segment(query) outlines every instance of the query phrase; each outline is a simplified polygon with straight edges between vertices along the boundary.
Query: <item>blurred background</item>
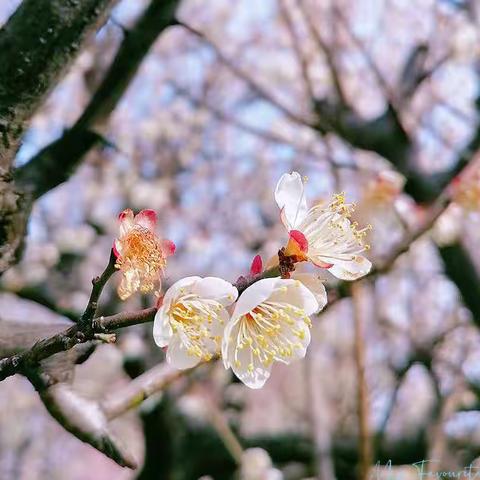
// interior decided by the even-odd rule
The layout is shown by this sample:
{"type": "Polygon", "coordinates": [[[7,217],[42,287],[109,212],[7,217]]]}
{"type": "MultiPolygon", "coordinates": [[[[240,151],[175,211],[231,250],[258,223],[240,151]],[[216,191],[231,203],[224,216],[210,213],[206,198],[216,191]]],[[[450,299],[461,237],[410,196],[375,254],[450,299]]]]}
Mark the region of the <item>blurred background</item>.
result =
{"type": "MultiPolygon", "coordinates": [[[[233,282],[247,272],[254,254],[269,259],[286,241],[272,193],[281,174],[295,170],[308,177],[307,194],[313,202],[341,191],[357,205],[356,221],[373,226],[367,254],[375,265],[388,265],[386,271],[356,283],[351,291],[336,290],[334,278],[322,273],[338,301],[313,320],[312,342],[305,359],[289,366],[277,365],[263,390],[248,390],[215,362],[147,399],[138,409],[114,420],[113,426],[141,464],[137,470],[124,469],[67,432],[50,417],[33,387],[21,376],[10,377],[0,384],[0,476],[2,480],[204,479],[415,479],[419,470],[410,465],[430,458],[432,470],[456,472],[480,460],[480,215],[480,176],[475,155],[480,143],[478,115],[480,40],[480,3],[476,0],[181,0],[176,9],[178,24],[165,26],[145,9],[152,8],[148,0],[119,0],[32,119],[14,163],[20,170],[56,142],[62,142],[90,106],[127,39],[149,34],[151,45],[139,59],[139,69],[125,80],[129,87],[88,123],[102,141],[80,153],[61,147],[59,170],[69,169],[74,156],[78,166],[64,184],[43,189],[31,212],[22,258],[0,278],[0,331],[18,327],[34,336],[80,317],[88,301],[92,277],[103,271],[117,227],[117,214],[125,208],[157,210],[161,235],[174,240],[178,250],[167,265],[165,288],[186,275],[219,276],[233,282]],[[452,200],[418,239],[413,235],[447,194],[452,200]],[[392,259],[399,249],[406,253],[392,259]]],[[[86,398],[101,398],[164,360],[164,354],[152,341],[151,324],[121,330],[114,345],[100,345],[87,361],[75,369],[74,388],[86,398]]],[[[116,276],[105,290],[100,308],[104,315],[151,306],[155,298],[136,294],[123,304],[116,295],[116,276]]],[[[0,24],[4,24],[21,4],[19,0],[0,1],[0,24]]]]}

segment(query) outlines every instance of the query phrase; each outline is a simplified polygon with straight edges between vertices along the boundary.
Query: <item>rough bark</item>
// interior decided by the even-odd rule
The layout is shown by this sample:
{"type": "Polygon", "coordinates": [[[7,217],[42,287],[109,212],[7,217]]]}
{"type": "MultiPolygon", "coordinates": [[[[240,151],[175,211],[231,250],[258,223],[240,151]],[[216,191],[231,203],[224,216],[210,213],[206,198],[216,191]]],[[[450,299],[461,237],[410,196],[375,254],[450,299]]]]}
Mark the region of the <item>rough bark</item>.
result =
{"type": "Polygon", "coordinates": [[[19,145],[20,139],[32,116],[50,91],[57,83],[82,47],[89,34],[95,31],[104,19],[114,1],[110,0],[24,0],[20,6],[0,32],[0,167],[5,171],[10,167],[19,145]]]}
{"type": "Polygon", "coordinates": [[[21,187],[31,193],[34,199],[38,198],[45,193],[68,179],[78,166],[88,151],[102,140],[102,136],[97,133],[102,131],[110,115],[130,84],[145,57],[153,44],[163,30],[175,23],[175,12],[180,0],[153,0],[136,24],[126,35],[107,73],[78,121],[56,141],[44,148],[24,166],[17,170],[15,176],[16,180],[21,187]]]}

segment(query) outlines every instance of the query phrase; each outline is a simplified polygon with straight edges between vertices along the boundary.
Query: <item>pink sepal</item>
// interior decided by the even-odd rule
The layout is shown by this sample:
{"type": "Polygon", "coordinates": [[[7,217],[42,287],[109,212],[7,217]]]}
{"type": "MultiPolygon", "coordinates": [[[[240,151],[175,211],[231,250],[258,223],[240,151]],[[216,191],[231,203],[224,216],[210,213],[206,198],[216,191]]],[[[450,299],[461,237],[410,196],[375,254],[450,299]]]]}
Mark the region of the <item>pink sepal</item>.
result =
{"type": "Polygon", "coordinates": [[[298,245],[300,251],[304,253],[308,252],[308,241],[305,236],[301,231],[297,230],[291,230],[289,233],[290,238],[294,240],[298,245]]]}
{"type": "Polygon", "coordinates": [[[262,259],[260,255],[256,255],[253,259],[250,269],[250,274],[255,275],[260,274],[263,270],[263,263],[262,259]]]}
{"type": "Polygon", "coordinates": [[[116,258],[119,258],[121,256],[118,248],[117,245],[118,240],[114,240],[112,247],[113,252],[116,258]]]}

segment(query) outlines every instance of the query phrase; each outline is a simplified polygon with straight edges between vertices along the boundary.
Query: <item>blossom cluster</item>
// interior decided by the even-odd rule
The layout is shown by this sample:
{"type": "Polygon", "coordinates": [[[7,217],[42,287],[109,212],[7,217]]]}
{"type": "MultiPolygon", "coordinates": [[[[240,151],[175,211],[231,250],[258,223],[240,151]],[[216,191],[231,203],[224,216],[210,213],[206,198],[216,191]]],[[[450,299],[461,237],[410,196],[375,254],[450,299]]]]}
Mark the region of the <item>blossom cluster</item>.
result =
{"type": "MultiPolygon", "coordinates": [[[[345,202],[344,194],[335,195],[330,203],[307,206],[304,181],[297,172],[282,175],[275,190],[275,199],[280,211],[282,221],[288,233],[288,242],[268,264],[266,270],[259,255],[254,259],[249,276],[243,277],[234,285],[220,278],[191,276],[177,281],[161,296],[153,327],[153,337],[158,346],[166,349],[166,361],[180,369],[185,369],[221,356],[225,369],[230,368],[243,383],[252,388],[261,388],[270,376],[273,363],[278,362],[286,364],[305,356],[310,340],[311,316],[324,308],[327,303],[327,291],[317,274],[295,272],[296,263],[307,262],[326,270],[341,280],[355,280],[370,272],[371,264],[362,254],[369,247],[364,242],[368,227],[361,229],[350,219],[354,206],[345,202]]],[[[136,291],[148,292],[161,287],[160,279],[166,264],[166,258],[175,251],[174,243],[158,238],[155,233],[156,216],[152,210],[145,210],[134,216],[130,209],[120,214],[120,235],[113,245],[118,267],[124,274],[118,292],[123,300],[136,291]]]]}

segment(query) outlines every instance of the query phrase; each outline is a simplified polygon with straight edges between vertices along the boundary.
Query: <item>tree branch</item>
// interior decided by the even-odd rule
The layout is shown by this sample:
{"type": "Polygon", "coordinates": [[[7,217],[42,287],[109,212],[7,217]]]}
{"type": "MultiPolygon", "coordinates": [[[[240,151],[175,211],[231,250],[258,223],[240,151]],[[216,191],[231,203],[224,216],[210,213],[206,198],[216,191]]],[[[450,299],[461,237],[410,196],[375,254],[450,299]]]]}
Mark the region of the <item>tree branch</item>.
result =
{"type": "Polygon", "coordinates": [[[354,354],[357,377],[357,404],[359,435],[359,457],[360,461],[359,468],[359,480],[368,480],[370,471],[373,461],[372,441],[371,437],[370,428],[369,402],[368,385],[366,375],[366,362],[364,321],[361,302],[362,298],[362,291],[365,287],[365,282],[357,282],[352,284],[352,295],[354,310],[354,354]]]}
{"type": "Polygon", "coordinates": [[[26,369],[30,369],[36,366],[40,362],[58,353],[69,350],[76,345],[86,342],[95,338],[95,335],[99,333],[107,333],[113,330],[153,321],[156,312],[156,308],[149,308],[136,312],[125,312],[115,315],[93,319],[91,330],[83,331],[79,323],[65,330],[37,342],[30,348],[20,353],[15,354],[0,360],[0,381],[17,373],[23,373],[26,369]]]}
{"type": "Polygon", "coordinates": [[[31,193],[34,199],[38,198],[45,193],[68,179],[78,166],[86,153],[103,138],[93,130],[101,131],[105,125],[109,116],[127,89],[138,70],[144,58],[161,32],[170,26],[175,24],[175,12],[180,0],[152,0],[149,6],[135,25],[126,35],[107,73],[81,116],[72,128],[67,130],[62,137],[43,149],[24,166],[18,169],[15,176],[17,183],[25,190],[31,193]]]}
{"type": "Polygon", "coordinates": [[[0,381],[18,372],[27,373],[39,365],[41,361],[58,353],[71,349],[76,345],[93,339],[96,332],[93,327],[95,323],[93,319],[97,309],[99,298],[107,282],[116,270],[115,267],[115,256],[112,249],[111,251],[109,261],[103,273],[92,281],[92,289],[88,304],[82,316],[77,324],[52,336],[39,340],[29,349],[4,359],[0,360],[0,381]]]}
{"type": "Polygon", "coordinates": [[[199,38],[211,47],[221,62],[227,66],[235,75],[243,81],[258,95],[270,103],[280,111],[288,118],[298,124],[310,127],[312,127],[311,122],[283,105],[265,88],[248,74],[238,67],[237,62],[230,59],[204,34],[193,27],[183,22],[179,22],[185,29],[199,38]]]}
{"type": "Polygon", "coordinates": [[[297,6],[313,38],[325,57],[326,61],[337,97],[339,103],[343,105],[347,104],[345,96],[339,75],[334,54],[322,37],[318,31],[312,19],[310,12],[306,12],[306,7],[303,0],[297,0],[297,6]]]}
{"type": "Polygon", "coordinates": [[[278,6],[280,14],[287,29],[291,40],[293,50],[295,54],[301,73],[302,78],[309,102],[312,102],[315,96],[312,81],[311,81],[308,69],[308,62],[302,50],[302,47],[295,29],[294,21],[291,17],[285,0],[279,0],[278,6]]]}
{"type": "Polygon", "coordinates": [[[183,370],[179,370],[166,363],[163,363],[156,366],[134,379],[125,387],[120,390],[114,391],[101,402],[101,407],[107,418],[110,420],[117,417],[130,410],[139,406],[142,402],[155,393],[164,389],[174,381],[192,370],[193,369],[183,370]]]}
{"type": "Polygon", "coordinates": [[[18,148],[21,136],[28,125],[30,119],[51,89],[63,75],[90,34],[97,30],[114,2],[110,0],[80,0],[75,2],[64,0],[24,0],[20,6],[0,32],[0,169],[5,171],[9,169],[18,148]]]}
{"type": "Polygon", "coordinates": [[[36,387],[43,403],[53,418],[69,432],[81,440],[89,444],[112,459],[121,466],[134,469],[138,466],[136,460],[123,443],[110,430],[107,418],[97,402],[84,398],[72,389],[70,385],[63,383],[56,383],[45,388],[36,381],[36,387]]]}
{"type": "Polygon", "coordinates": [[[459,243],[456,244],[437,248],[444,264],[446,276],[455,284],[459,291],[465,306],[471,311],[473,322],[480,327],[480,280],[479,275],[475,267],[470,258],[468,251],[459,243]]]}

